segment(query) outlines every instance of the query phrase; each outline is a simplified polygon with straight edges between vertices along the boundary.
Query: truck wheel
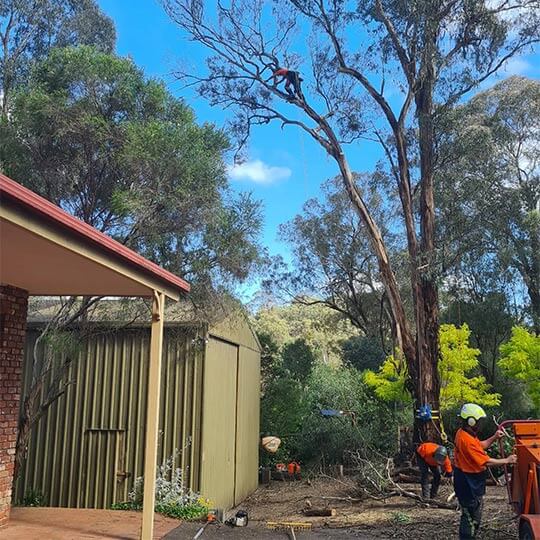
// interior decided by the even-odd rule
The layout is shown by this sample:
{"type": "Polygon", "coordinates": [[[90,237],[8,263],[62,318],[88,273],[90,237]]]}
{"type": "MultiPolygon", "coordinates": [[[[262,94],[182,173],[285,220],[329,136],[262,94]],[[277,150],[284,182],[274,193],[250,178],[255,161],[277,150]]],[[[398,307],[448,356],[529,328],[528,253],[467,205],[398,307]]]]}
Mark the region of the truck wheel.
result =
{"type": "Polygon", "coordinates": [[[522,540],[535,540],[532,529],[529,523],[525,521],[524,521],[520,524],[519,533],[519,539],[522,540]]]}

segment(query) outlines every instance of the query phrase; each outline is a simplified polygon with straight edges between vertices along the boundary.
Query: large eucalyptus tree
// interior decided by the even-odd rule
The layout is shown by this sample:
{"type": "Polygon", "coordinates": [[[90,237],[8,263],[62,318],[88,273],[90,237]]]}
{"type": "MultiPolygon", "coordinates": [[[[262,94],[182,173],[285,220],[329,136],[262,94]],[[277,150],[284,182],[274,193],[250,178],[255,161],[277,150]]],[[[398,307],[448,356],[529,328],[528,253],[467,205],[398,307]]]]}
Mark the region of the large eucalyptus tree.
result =
{"type": "MultiPolygon", "coordinates": [[[[426,404],[437,410],[439,398],[438,357],[438,285],[440,260],[435,242],[435,218],[434,183],[436,179],[435,136],[439,117],[497,71],[513,56],[527,50],[540,40],[540,0],[243,0],[211,3],[200,0],[161,0],[170,16],[191,38],[208,48],[206,73],[184,75],[213,105],[235,109],[238,114],[233,123],[242,142],[246,140],[252,127],[275,121],[304,130],[334,159],[345,189],[364,226],[376,258],[391,310],[395,334],[408,367],[409,383],[417,407],[426,404]],[[350,157],[363,151],[362,137],[378,139],[386,155],[399,193],[410,268],[410,289],[415,316],[408,319],[401,292],[380,230],[354,177],[350,157]],[[278,66],[300,69],[306,82],[305,99],[292,98],[272,84],[271,73],[278,66]]],[[[416,433],[419,438],[438,438],[436,422],[418,422],[416,433]]]]}

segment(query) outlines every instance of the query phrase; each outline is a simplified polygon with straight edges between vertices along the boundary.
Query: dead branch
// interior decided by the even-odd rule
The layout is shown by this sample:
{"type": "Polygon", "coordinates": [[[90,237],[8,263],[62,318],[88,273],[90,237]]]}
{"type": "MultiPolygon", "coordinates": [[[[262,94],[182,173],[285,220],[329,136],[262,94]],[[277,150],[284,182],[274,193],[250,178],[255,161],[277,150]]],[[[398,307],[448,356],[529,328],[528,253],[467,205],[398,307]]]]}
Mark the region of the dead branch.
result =
{"type": "Polygon", "coordinates": [[[392,478],[393,468],[393,460],[389,458],[385,459],[387,463],[376,465],[368,459],[362,457],[357,454],[353,456],[358,466],[360,481],[360,487],[363,493],[367,492],[374,497],[377,497],[382,500],[396,496],[405,497],[413,500],[425,506],[451,510],[456,510],[457,506],[449,503],[430,499],[425,499],[419,495],[406,489],[401,486],[392,478]]]}

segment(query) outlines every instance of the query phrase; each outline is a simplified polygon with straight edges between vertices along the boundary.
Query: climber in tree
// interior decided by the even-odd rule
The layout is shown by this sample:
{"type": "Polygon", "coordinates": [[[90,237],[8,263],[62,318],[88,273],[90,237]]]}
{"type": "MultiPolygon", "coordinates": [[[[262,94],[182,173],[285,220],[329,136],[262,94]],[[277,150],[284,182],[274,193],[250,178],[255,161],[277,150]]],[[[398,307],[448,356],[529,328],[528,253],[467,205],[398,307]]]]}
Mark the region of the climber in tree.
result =
{"type": "Polygon", "coordinates": [[[302,100],[304,99],[301,88],[301,83],[303,80],[300,76],[299,72],[280,67],[273,71],[273,76],[274,86],[276,86],[285,80],[285,89],[288,94],[292,99],[296,97],[302,100]],[[281,77],[280,81],[277,77],[281,77]]]}

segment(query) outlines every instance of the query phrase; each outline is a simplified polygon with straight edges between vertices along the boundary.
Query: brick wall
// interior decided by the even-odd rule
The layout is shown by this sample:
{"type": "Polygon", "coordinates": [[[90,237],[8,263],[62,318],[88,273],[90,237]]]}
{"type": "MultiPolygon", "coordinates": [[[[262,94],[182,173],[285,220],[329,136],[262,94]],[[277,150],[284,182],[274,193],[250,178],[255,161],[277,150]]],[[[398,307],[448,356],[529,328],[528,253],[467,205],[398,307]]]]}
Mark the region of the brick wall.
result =
{"type": "Polygon", "coordinates": [[[22,365],[27,313],[28,293],[24,290],[0,284],[0,527],[6,524],[8,519],[11,501],[15,449],[16,445],[20,395],[22,384],[22,365]]]}

